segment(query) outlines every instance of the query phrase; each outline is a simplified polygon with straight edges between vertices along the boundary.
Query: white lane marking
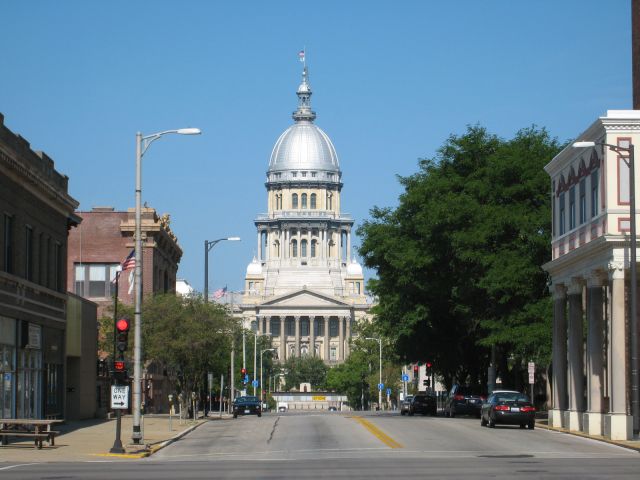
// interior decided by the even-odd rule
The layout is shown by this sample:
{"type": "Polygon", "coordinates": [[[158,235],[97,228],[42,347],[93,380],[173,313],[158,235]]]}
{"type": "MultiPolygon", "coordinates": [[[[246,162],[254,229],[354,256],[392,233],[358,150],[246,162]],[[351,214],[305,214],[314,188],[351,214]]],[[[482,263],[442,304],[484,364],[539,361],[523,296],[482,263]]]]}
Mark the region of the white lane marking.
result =
{"type": "Polygon", "coordinates": [[[608,446],[614,449],[621,449],[631,454],[640,454],[638,451],[633,449],[633,447],[626,447],[621,445],[610,443],[606,441],[582,436],[578,435],[573,435],[569,433],[542,428],[538,429],[539,432],[545,432],[553,434],[567,435],[567,438],[577,439],[581,439],[589,443],[593,443],[602,446],[608,446]]]}
{"type": "Polygon", "coordinates": [[[37,463],[30,463],[26,464],[18,464],[4,467],[0,467],[0,470],[7,470],[19,467],[34,465],[37,465],[37,463]]]}

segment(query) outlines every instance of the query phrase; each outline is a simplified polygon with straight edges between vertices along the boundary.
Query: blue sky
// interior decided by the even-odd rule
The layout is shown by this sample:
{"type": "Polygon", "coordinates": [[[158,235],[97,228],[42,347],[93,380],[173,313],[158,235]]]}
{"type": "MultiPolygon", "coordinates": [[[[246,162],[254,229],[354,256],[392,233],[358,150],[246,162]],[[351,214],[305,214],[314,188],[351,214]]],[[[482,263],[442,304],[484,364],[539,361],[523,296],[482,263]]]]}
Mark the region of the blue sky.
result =
{"type": "Polygon", "coordinates": [[[242,289],[245,270],[256,249],[255,215],[266,211],[265,175],[273,143],[291,123],[301,71],[296,53],[306,46],[316,123],[333,139],[343,168],[343,209],[361,223],[372,206],[394,206],[401,191],[395,176],[415,173],[418,158],[431,157],[450,134],[462,133],[468,124],[480,124],[504,138],[531,124],[545,127],[562,141],[576,136],[608,109],[631,109],[631,53],[630,0],[513,0],[331,1],[316,2],[282,1],[69,1],[1,0],[0,5],[0,110],[8,127],[54,158],[57,170],[70,177],[69,191],[85,211],[95,206],[112,206],[120,210],[134,206],[135,134],[185,127],[200,127],[204,134],[196,137],[168,136],[154,143],[144,157],[142,195],[149,205],[172,216],[172,226],[184,251],[178,274],[201,292],[204,282],[203,240],[238,235],[243,242],[222,242],[210,252],[210,288],[242,289]]]}

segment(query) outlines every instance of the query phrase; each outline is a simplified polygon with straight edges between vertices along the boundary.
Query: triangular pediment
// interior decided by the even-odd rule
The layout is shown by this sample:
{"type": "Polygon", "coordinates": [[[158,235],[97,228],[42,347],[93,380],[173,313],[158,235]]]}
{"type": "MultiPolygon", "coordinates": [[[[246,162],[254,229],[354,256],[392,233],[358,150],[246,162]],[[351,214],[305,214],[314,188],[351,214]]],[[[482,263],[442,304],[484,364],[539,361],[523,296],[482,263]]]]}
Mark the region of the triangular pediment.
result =
{"type": "Polygon", "coordinates": [[[348,304],[333,297],[317,292],[305,289],[301,289],[272,299],[262,303],[262,306],[280,307],[343,307],[348,306],[348,304]]]}

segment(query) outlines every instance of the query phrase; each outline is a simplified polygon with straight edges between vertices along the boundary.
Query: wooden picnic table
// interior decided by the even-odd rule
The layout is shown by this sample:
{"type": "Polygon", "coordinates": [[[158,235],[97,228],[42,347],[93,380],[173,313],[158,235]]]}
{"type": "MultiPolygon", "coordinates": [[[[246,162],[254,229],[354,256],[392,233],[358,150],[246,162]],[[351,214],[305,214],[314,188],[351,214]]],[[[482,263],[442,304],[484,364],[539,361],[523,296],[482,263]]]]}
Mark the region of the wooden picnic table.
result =
{"type": "Polygon", "coordinates": [[[64,422],[63,420],[49,419],[28,419],[30,418],[16,419],[11,418],[9,419],[0,419],[0,429],[1,445],[8,445],[8,437],[28,437],[34,439],[36,448],[41,449],[43,440],[47,440],[48,444],[52,447],[55,443],[55,435],[60,433],[51,429],[53,425],[64,422]]]}

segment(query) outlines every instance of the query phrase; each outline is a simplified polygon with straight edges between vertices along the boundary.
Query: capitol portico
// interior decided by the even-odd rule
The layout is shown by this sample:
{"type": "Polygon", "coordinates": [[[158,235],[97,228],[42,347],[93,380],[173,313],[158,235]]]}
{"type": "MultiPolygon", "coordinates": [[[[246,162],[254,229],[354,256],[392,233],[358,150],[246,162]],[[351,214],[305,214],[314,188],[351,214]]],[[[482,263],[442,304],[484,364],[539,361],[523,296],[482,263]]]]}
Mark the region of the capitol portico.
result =
{"type": "Polygon", "coordinates": [[[282,362],[292,356],[313,355],[323,359],[328,364],[342,363],[349,355],[349,339],[356,323],[367,318],[370,306],[365,295],[362,268],[351,255],[352,216],[341,212],[342,175],[336,151],[328,135],[314,123],[317,114],[311,109],[311,89],[306,66],[297,92],[299,106],[293,114],[294,124],[285,130],[276,142],[272,152],[267,173],[267,212],[256,216],[257,240],[256,256],[247,268],[242,303],[239,307],[245,325],[262,334],[271,335],[277,358],[282,362]]]}

